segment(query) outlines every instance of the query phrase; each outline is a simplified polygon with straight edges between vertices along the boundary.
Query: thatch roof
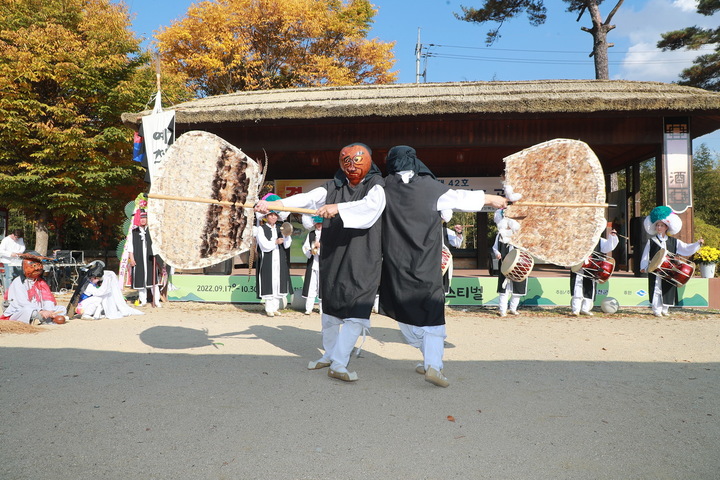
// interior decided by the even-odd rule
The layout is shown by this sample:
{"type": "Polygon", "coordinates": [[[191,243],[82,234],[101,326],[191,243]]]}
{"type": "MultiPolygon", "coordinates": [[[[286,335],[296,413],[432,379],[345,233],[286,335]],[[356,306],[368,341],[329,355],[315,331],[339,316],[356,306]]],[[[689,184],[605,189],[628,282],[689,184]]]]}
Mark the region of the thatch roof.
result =
{"type": "MultiPolygon", "coordinates": [[[[203,98],[168,107],[175,110],[177,124],[240,122],[271,120],[368,117],[389,117],[460,114],[517,114],[623,112],[680,114],[686,112],[715,115],[720,115],[720,93],[666,83],[605,80],[547,80],[541,81],[430,83],[304,88],[240,92],[203,98]]],[[[150,114],[150,110],[142,112],[122,114],[122,119],[127,125],[138,124],[142,116],[150,114]]]]}

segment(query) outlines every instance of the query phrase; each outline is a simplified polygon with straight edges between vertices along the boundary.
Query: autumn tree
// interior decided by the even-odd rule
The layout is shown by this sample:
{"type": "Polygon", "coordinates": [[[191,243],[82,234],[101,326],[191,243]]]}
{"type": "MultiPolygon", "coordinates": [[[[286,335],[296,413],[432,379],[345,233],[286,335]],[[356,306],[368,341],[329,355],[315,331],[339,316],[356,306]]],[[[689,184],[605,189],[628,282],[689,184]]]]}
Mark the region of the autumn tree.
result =
{"type": "MultiPolygon", "coordinates": [[[[698,56],[694,61],[692,66],[681,71],[679,84],[697,87],[720,92],[720,27],[713,29],[705,29],[695,26],[662,34],[662,40],[656,45],[664,51],[684,49],[695,50],[707,45],[714,45],[714,52],[698,56]]],[[[720,11],[720,0],[700,0],[697,5],[697,12],[703,15],[710,16],[720,11]]]]}
{"type": "MultiPolygon", "coordinates": [[[[457,18],[464,21],[477,23],[496,22],[497,27],[488,31],[486,38],[486,44],[491,45],[500,38],[499,30],[505,22],[525,12],[531,25],[538,26],[545,23],[547,10],[544,4],[544,0],[484,0],[481,8],[476,8],[461,6],[462,15],[456,14],[457,18]]],[[[593,47],[589,55],[594,59],[596,79],[609,79],[608,48],[614,45],[607,41],[608,32],[616,27],[610,23],[624,0],[617,0],[604,21],[600,9],[600,5],[604,0],[563,0],[568,6],[566,12],[577,14],[578,22],[587,11],[592,25],[588,28],[584,26],[580,29],[592,35],[593,47]]]]}
{"type": "Polygon", "coordinates": [[[131,158],[131,131],[120,123],[121,112],[143,109],[147,92],[138,92],[135,74],[139,67],[148,63],[148,58],[140,53],[139,41],[129,30],[129,17],[125,6],[106,0],[0,0],[0,159],[0,203],[23,212],[28,217],[36,219],[36,250],[43,254],[47,248],[49,224],[63,218],[81,218],[98,233],[104,230],[97,225],[112,221],[112,212],[122,213],[122,204],[137,194],[142,184],[142,174],[131,158]]]}
{"type": "Polygon", "coordinates": [[[396,73],[390,71],[395,61],[391,49],[395,44],[366,39],[376,12],[369,0],[208,0],[192,4],[185,17],[156,34],[158,48],[165,67],[185,74],[199,96],[222,94],[243,90],[273,89],[327,85],[379,84],[395,82],[396,73]]]}

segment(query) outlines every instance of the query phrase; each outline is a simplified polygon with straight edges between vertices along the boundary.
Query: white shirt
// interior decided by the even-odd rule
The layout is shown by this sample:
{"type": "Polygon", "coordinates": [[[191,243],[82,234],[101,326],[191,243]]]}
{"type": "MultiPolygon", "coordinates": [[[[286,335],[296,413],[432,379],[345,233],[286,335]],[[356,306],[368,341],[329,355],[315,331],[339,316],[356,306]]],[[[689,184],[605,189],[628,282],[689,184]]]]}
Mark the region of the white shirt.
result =
{"type": "MultiPolygon", "coordinates": [[[[379,185],[374,185],[364,198],[357,201],[343,202],[338,204],[338,213],[342,220],[345,228],[367,229],[374,225],[381,215],[385,207],[386,203],[384,188],[379,185]]],[[[283,205],[288,207],[318,209],[326,204],[327,190],[323,187],[318,187],[306,193],[297,194],[286,198],[282,200],[283,205]]]]}
{"type": "Polygon", "coordinates": [[[18,266],[22,265],[22,259],[11,255],[14,253],[19,254],[25,252],[25,247],[24,240],[21,238],[15,239],[8,235],[0,243],[0,261],[6,265],[14,266],[18,266]]]}

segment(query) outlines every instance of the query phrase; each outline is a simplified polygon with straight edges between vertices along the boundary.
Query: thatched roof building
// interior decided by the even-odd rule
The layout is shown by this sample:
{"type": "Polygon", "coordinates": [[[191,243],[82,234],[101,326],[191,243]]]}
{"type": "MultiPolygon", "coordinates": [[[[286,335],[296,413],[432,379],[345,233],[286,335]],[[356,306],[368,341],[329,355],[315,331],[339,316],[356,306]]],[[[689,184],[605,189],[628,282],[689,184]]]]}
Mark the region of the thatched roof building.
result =
{"type": "MultiPolygon", "coordinates": [[[[268,179],[331,179],[338,167],[338,151],[346,144],[359,140],[372,148],[374,161],[383,169],[386,150],[398,144],[411,145],[434,173],[441,177],[498,177],[504,172],[503,158],[527,147],[555,138],[579,139],[589,144],[598,157],[606,174],[621,172],[627,173],[626,193],[627,206],[639,205],[638,163],[654,157],[660,164],[663,155],[665,122],[689,125],[689,137],[693,139],[720,129],[720,93],[694,88],[655,82],[588,80],[547,80],[539,81],[431,83],[309,88],[241,92],[204,98],[168,107],[175,110],[177,136],[189,130],[207,130],[240,147],[253,158],[269,157],[268,179]]],[[[476,264],[484,265],[486,247],[482,235],[486,218],[478,216],[481,231],[476,264]]],[[[137,127],[146,112],[122,114],[125,124],[137,127]]],[[[690,209],[683,216],[687,226],[682,233],[690,241],[692,234],[692,215],[690,209]]],[[[629,209],[625,218],[641,221],[639,214],[629,209]]],[[[631,229],[630,234],[641,241],[642,228],[631,229]]]]}
{"type": "MultiPolygon", "coordinates": [[[[523,148],[552,138],[577,138],[590,144],[608,173],[660,154],[662,145],[663,119],[667,117],[686,117],[690,119],[692,139],[720,129],[720,94],[690,87],[654,82],[586,80],[549,80],[545,81],[436,83],[307,88],[241,92],[204,98],[175,105],[177,134],[190,130],[206,130],[217,134],[256,157],[266,151],[270,159],[270,178],[328,178],[337,167],[337,151],[350,141],[361,141],[371,146],[379,163],[387,149],[397,144],[410,144],[438,175],[449,176],[461,174],[471,176],[498,175],[502,170],[502,157],[523,148]]],[[[122,114],[125,124],[137,125],[145,112],[122,114]]]]}

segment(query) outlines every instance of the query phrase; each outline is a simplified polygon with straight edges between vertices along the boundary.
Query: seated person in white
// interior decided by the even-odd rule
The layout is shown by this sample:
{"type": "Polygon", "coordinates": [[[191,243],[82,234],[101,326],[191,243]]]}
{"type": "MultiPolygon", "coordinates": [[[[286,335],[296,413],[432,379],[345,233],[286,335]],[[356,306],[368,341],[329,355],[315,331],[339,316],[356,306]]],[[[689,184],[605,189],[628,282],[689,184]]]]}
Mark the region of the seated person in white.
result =
{"type": "Polygon", "coordinates": [[[48,285],[42,277],[43,271],[42,259],[47,258],[31,253],[19,254],[22,259],[22,270],[19,276],[13,280],[8,291],[8,297],[9,305],[1,318],[31,324],[54,323],[61,324],[67,321],[66,307],[58,305],[56,300],[48,285]]]}
{"type": "Polygon", "coordinates": [[[114,319],[132,315],[141,315],[143,312],[128,305],[122,294],[122,290],[117,275],[112,271],[103,269],[105,265],[100,260],[90,263],[84,285],[81,289],[80,301],[75,309],[75,313],[80,314],[83,319],[98,319],[104,317],[114,319]]]}

